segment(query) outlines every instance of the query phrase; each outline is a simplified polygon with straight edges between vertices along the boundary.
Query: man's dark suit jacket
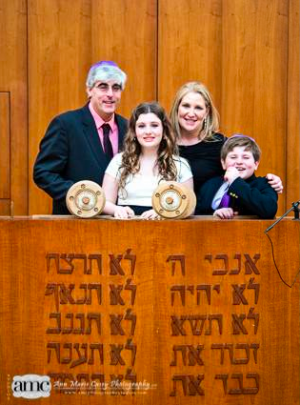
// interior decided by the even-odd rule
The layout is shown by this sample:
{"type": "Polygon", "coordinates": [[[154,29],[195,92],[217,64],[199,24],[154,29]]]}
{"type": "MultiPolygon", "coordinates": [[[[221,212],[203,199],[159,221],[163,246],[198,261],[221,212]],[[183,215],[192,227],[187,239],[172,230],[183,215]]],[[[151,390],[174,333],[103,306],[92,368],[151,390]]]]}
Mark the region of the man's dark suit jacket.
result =
{"type": "MultiPolygon", "coordinates": [[[[50,124],[40,145],[40,149],[34,167],[34,180],[36,184],[53,198],[53,214],[69,214],[66,205],[65,200],[67,192],[74,183],[84,180],[90,180],[102,185],[104,174],[108,164],[109,160],[103,150],[95,123],[87,104],[82,108],[64,113],[54,118],[50,124]]],[[[123,143],[124,136],[127,130],[127,120],[116,113],[115,117],[118,128],[119,142],[119,151],[123,143]]]]}
{"type": "MultiPolygon", "coordinates": [[[[273,219],[277,211],[277,204],[278,196],[276,192],[268,183],[267,179],[263,177],[257,177],[253,174],[251,177],[245,180],[241,179],[240,177],[233,181],[229,188],[230,202],[230,206],[234,211],[238,211],[239,215],[256,215],[264,219],[273,219]]],[[[196,214],[208,215],[214,212],[211,206],[214,196],[223,183],[224,179],[223,177],[215,177],[205,182],[197,196],[196,214]]]]}

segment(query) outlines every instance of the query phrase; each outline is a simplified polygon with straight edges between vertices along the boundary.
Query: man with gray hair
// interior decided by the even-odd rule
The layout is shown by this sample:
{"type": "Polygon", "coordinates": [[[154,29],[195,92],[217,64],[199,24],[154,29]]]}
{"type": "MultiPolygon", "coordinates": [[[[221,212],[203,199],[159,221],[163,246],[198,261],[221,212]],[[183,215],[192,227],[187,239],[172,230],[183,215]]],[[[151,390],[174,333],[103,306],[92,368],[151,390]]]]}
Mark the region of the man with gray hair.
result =
{"type": "Polygon", "coordinates": [[[127,77],[125,73],[113,61],[101,61],[91,67],[87,77],[86,88],[89,101],[85,106],[79,109],[63,113],[52,120],[40,145],[40,149],[34,167],[34,180],[36,184],[53,198],[53,214],[69,214],[65,201],[67,192],[74,183],[83,180],[91,180],[101,185],[106,167],[111,159],[122,147],[123,139],[127,129],[127,119],[115,113],[117,107],[120,101],[127,77]]]}

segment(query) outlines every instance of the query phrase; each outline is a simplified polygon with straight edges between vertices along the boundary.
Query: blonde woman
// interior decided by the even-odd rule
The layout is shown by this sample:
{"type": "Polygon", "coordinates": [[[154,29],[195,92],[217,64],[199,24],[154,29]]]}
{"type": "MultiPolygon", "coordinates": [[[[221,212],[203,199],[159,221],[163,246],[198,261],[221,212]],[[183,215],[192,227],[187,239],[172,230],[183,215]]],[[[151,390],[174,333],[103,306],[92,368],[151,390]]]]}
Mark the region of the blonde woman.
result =
{"type": "MultiPolygon", "coordinates": [[[[194,179],[194,186],[195,192],[197,195],[203,183],[213,177],[219,176],[224,173],[221,164],[220,155],[221,149],[227,138],[219,132],[219,115],[208,90],[205,85],[200,82],[188,82],[179,89],[174,100],[170,115],[171,121],[177,140],[180,156],[188,160],[191,167],[194,179]]],[[[267,174],[266,178],[271,186],[277,193],[281,193],[283,189],[282,183],[280,178],[273,174],[267,174]]]]}

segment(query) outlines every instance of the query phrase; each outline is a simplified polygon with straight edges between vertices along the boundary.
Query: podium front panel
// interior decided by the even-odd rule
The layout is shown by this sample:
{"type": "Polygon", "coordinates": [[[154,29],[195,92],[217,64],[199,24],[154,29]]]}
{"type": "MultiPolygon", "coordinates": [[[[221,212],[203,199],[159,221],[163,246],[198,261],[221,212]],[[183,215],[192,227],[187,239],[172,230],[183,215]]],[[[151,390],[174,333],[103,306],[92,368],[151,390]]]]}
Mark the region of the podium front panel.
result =
{"type": "Polygon", "coordinates": [[[299,278],[295,278],[299,269],[299,222],[285,219],[269,232],[277,270],[272,257],[272,247],[264,231],[272,221],[250,220],[218,221],[198,218],[179,221],[122,221],[103,219],[86,220],[50,217],[42,219],[26,218],[4,219],[0,221],[1,299],[1,379],[0,404],[28,404],[29,395],[38,404],[70,404],[202,405],[299,405],[299,278]]]}

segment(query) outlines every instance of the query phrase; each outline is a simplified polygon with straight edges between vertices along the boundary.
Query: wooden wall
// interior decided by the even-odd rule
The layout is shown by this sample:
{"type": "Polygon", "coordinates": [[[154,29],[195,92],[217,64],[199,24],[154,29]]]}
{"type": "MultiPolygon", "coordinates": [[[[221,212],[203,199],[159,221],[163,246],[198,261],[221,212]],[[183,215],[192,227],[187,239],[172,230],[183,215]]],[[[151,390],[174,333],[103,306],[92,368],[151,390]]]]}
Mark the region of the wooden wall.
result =
{"type": "Polygon", "coordinates": [[[4,215],[28,213],[28,182],[29,178],[28,167],[30,160],[28,152],[28,102],[27,98],[28,92],[27,69],[27,14],[26,2],[19,0],[4,1],[0,0],[0,116],[0,136],[1,148],[0,171],[0,214],[4,215]]]}
{"type": "Polygon", "coordinates": [[[86,102],[85,79],[89,66],[97,60],[114,59],[129,75],[119,112],[128,117],[136,104],[143,101],[158,99],[168,110],[178,87],[188,80],[201,80],[209,87],[221,116],[221,130],[228,136],[238,131],[255,137],[261,146],[263,155],[259,174],[274,172],[281,176],[286,190],[279,200],[279,213],[283,213],[300,196],[299,161],[299,0],[113,0],[107,1],[93,0],[0,0],[0,45],[0,136],[2,153],[0,167],[0,215],[50,213],[52,201],[32,182],[32,169],[39,143],[51,118],[61,112],[81,106],[86,102]]]}

